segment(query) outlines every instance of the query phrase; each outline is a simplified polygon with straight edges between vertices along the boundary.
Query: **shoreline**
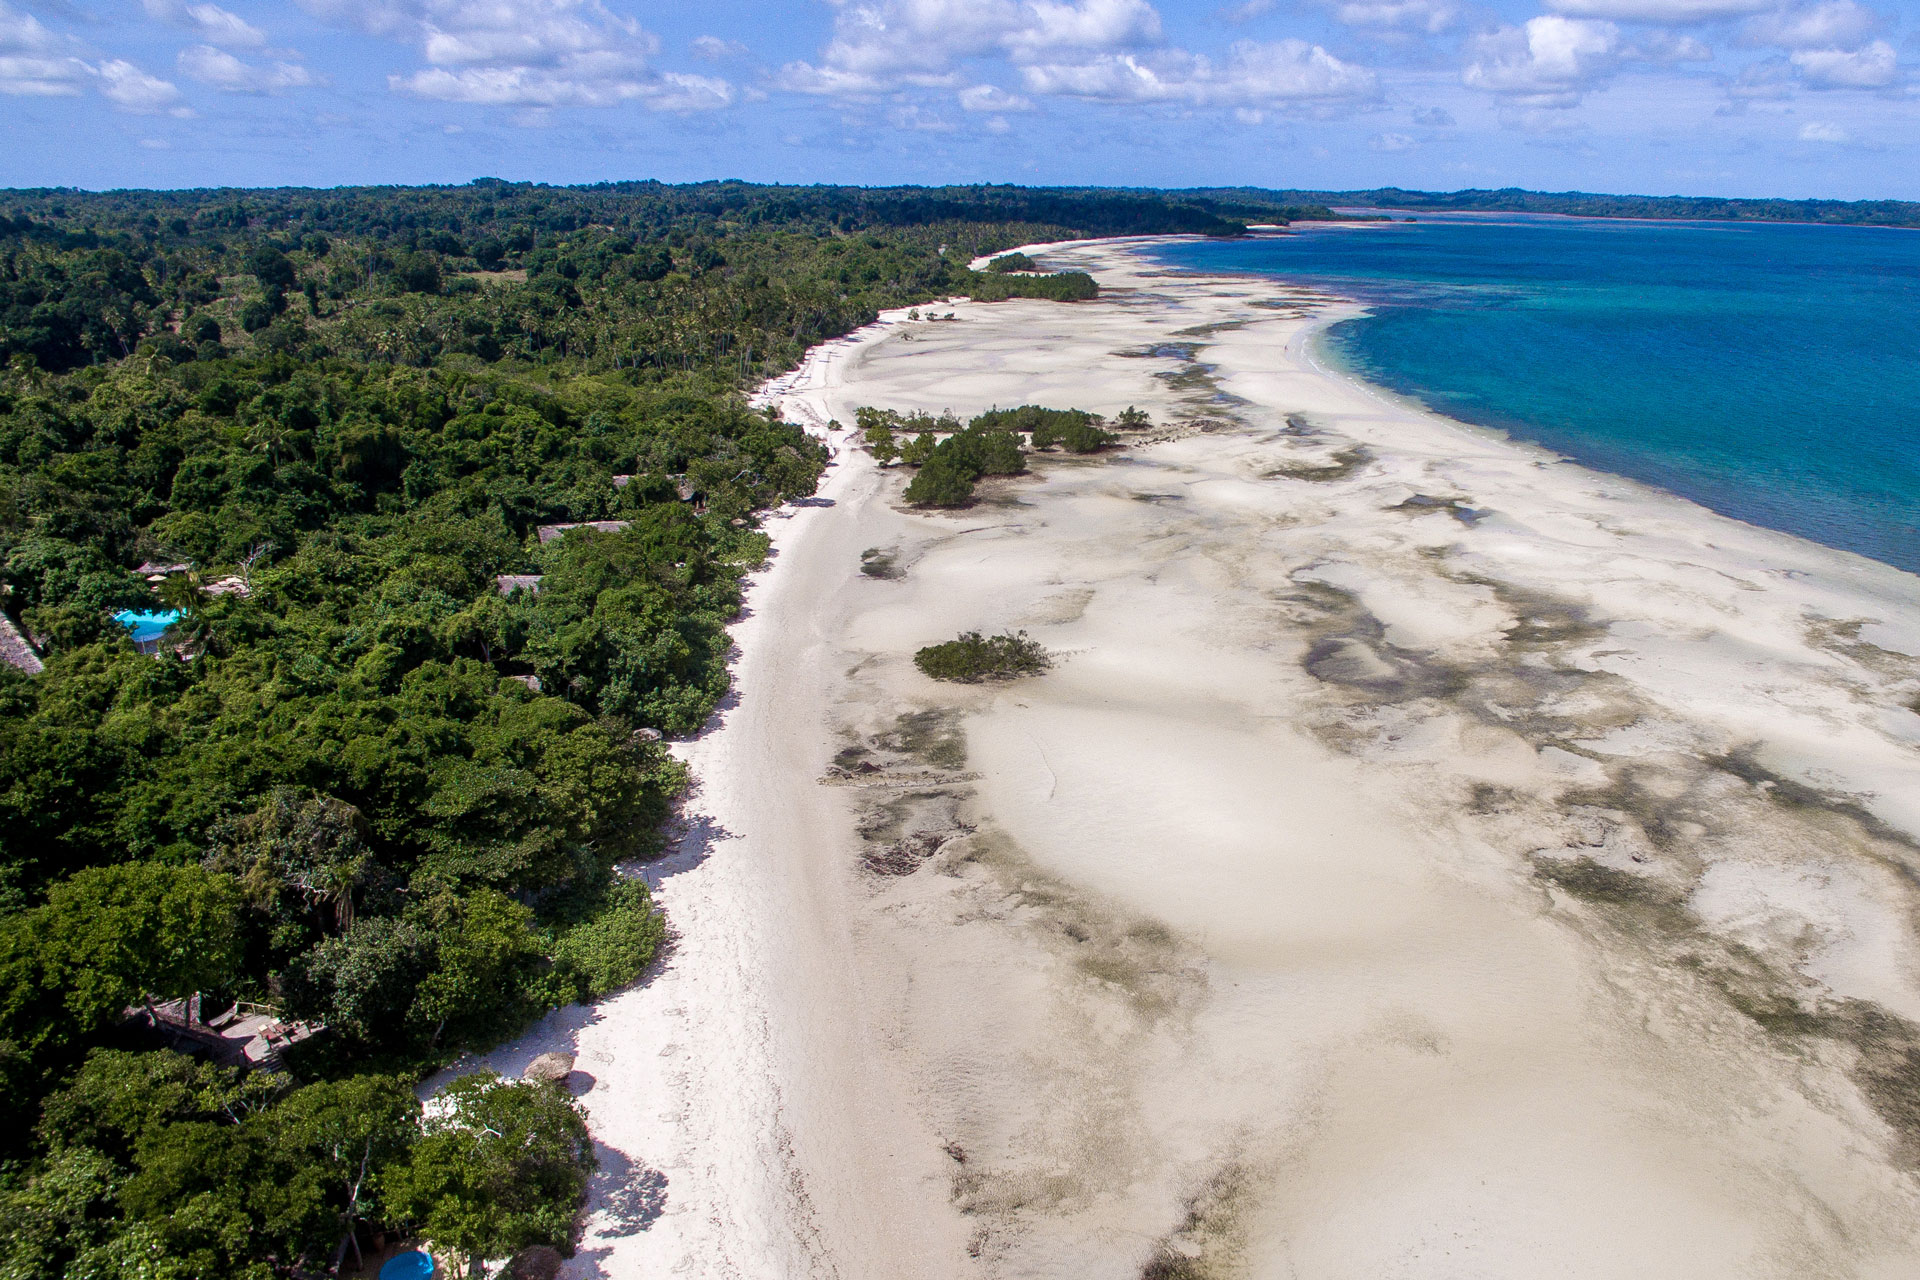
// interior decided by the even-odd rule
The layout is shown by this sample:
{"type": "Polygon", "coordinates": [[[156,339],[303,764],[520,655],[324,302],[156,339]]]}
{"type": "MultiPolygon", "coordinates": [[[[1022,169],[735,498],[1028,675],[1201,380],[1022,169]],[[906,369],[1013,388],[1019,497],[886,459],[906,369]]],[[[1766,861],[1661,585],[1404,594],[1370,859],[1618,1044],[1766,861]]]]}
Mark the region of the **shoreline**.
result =
{"type": "Polygon", "coordinates": [[[645,869],[678,936],[649,981],[590,1010],[567,1010],[486,1060],[508,1071],[556,1044],[577,1048],[603,1164],[574,1275],[1135,1277],[1154,1264],[1208,1274],[1894,1276],[1920,1259],[1900,1094],[1874,1055],[1920,1042],[1913,889],[1920,769],[1920,581],[1887,566],[1719,516],[1686,500],[1382,398],[1314,364],[1304,346],[1330,304],[1272,279],[1155,275],[1115,240],[1025,250],[1102,279],[1094,303],[953,303],[957,323],[884,321],[816,352],[772,388],[791,418],[822,429],[860,403],[972,413],[993,403],[1147,408],[1171,435],[1105,460],[1049,458],[958,514],[899,510],[900,480],[841,437],[819,499],[775,514],[773,564],[750,583],[735,690],[717,728],[678,748],[697,776],[677,852],[645,869]],[[1026,628],[1057,654],[1053,673],[1007,686],[938,687],[912,670],[912,650],[965,629],[1026,628]],[[1742,1009],[1796,1007],[1809,1031],[1775,1032],[1742,1009]]]}
{"type": "MultiPolygon", "coordinates": [[[[1507,423],[1472,421],[1425,402],[1419,390],[1403,391],[1369,379],[1365,374],[1345,367],[1326,350],[1327,330],[1337,323],[1371,313],[1374,305],[1361,299],[1329,291],[1324,283],[1259,271],[1210,270],[1158,263],[1148,256],[1154,269],[1172,274],[1190,273],[1197,279],[1268,281],[1287,287],[1316,292],[1353,308],[1345,314],[1328,314],[1299,353],[1329,377],[1357,385],[1414,416],[1475,433],[1490,433],[1516,447],[1537,449],[1557,461],[1568,462],[1697,506],[1715,515],[1757,529],[1780,534],[1920,577],[1920,565],[1899,564],[1864,550],[1824,540],[1818,530],[1792,527],[1794,521],[1775,514],[1780,523],[1769,523],[1739,513],[1738,476],[1730,490],[1725,479],[1705,472],[1690,478],[1676,474],[1664,479],[1620,469],[1631,464],[1626,453],[1614,457],[1584,456],[1574,444],[1563,446],[1532,438],[1529,433],[1544,430],[1518,416],[1495,414],[1507,423]]],[[[1206,242],[1207,236],[1163,237],[1162,241],[1206,242]]],[[[1587,219],[1601,221],[1687,222],[1696,220],[1623,219],[1587,219]]],[[[1574,216],[1553,214],[1529,215],[1547,218],[1574,216]]],[[[1053,248],[1066,248],[1074,242],[1062,242],[1053,248]]],[[[1344,229],[1357,229],[1366,224],[1352,224],[1344,229]]]]}

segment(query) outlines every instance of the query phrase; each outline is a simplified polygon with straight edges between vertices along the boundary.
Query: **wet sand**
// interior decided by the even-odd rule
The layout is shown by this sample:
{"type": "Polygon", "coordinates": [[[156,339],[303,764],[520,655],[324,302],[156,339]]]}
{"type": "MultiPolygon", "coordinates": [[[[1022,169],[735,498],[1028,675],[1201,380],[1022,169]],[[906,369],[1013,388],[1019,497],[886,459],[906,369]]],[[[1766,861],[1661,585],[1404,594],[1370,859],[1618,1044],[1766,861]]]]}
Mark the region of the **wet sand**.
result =
{"type": "Polygon", "coordinates": [[[1893,1277],[1920,1274],[1920,989],[1914,884],[1920,844],[1920,578],[1718,517],[1683,501],[1392,402],[1315,364],[1310,333],[1347,305],[1262,280],[1161,275],[1109,242],[1040,249],[1049,266],[1092,269],[1104,287],[1095,303],[954,304],[951,323],[886,319],[767,390],[796,421],[850,422],[856,404],[967,413],[1022,402],[1151,413],[1157,428],[1098,459],[1036,458],[1032,476],[986,483],[973,509],[928,515],[898,506],[906,475],[878,468],[846,438],[820,498],[775,520],[777,556],[751,589],[733,704],[685,752],[698,780],[678,853],[649,870],[679,938],[651,982],[493,1056],[505,1069],[557,1042],[577,1047],[605,1164],[575,1275],[1150,1277],[1893,1277]],[[1048,674],[1001,686],[938,685],[911,667],[914,649],[974,629],[1024,628],[1056,655],[1048,674]]]}

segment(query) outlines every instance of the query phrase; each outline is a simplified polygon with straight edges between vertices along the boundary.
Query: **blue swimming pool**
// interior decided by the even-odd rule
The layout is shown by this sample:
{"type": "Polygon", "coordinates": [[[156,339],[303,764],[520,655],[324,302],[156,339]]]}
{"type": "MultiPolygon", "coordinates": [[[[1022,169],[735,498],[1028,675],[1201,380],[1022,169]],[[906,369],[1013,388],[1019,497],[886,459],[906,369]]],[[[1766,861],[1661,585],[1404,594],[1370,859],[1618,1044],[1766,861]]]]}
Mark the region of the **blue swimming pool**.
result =
{"type": "Polygon", "coordinates": [[[114,615],[114,620],[127,629],[136,643],[149,643],[158,641],[165,631],[182,616],[178,610],[158,611],[140,611],[124,610],[114,615]]]}

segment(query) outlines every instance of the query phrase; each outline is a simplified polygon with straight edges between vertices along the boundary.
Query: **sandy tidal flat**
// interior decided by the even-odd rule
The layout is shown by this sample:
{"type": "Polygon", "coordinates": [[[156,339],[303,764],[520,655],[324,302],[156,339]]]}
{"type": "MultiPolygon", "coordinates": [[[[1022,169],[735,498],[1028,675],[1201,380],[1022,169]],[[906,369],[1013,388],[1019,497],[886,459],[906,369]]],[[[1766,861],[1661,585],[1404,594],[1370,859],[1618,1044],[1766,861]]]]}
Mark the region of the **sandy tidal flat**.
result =
{"type": "Polygon", "coordinates": [[[741,628],[737,699],[687,752],[699,780],[680,854],[650,871],[680,938],[652,982],[497,1055],[503,1067],[561,1040],[578,1047],[606,1164],[576,1275],[1183,1278],[1920,1276],[1920,1005],[1914,881],[1920,847],[1920,578],[1783,536],[1394,403],[1315,365],[1309,335],[1345,305],[1260,280],[1162,276],[1111,243],[1046,248],[1048,266],[1091,269],[1104,286],[1096,303],[956,304],[952,321],[875,325],[769,390],[794,418],[820,426],[865,404],[971,413],[998,403],[1147,409],[1158,426],[1116,455],[1036,459],[1033,476],[988,482],[971,510],[927,515],[898,506],[904,475],[879,469],[845,437],[820,500],[787,512],[741,628]],[[915,648],[973,629],[1023,628],[1056,654],[1047,675],[996,687],[935,685],[910,665],[915,648]]]}

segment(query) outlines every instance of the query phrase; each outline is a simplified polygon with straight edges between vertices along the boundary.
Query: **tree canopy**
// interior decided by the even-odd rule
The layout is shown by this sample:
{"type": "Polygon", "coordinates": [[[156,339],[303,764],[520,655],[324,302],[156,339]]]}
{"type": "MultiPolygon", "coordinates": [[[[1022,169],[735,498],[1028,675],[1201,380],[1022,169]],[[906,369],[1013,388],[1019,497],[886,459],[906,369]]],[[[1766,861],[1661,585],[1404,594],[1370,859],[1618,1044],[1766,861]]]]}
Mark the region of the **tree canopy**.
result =
{"type": "MultiPolygon", "coordinates": [[[[0,1082],[14,1125],[0,1137],[0,1279],[318,1275],[376,1229],[417,1230],[488,1258],[533,1243],[566,1249],[590,1159],[578,1113],[564,1092],[497,1081],[464,1085],[423,1114],[411,1090],[428,1070],[515,1033],[547,1008],[613,992],[643,974],[666,932],[643,883],[623,865],[651,855],[684,776],[662,739],[698,731],[728,689],[728,634],[747,572],[766,556],[760,512],[813,492],[827,453],[800,428],[748,405],[745,389],[880,312],[955,295],[1081,299],[1096,292],[1090,277],[971,272],[974,258],[1026,243],[1102,234],[1233,234],[1276,211],[1262,200],[1009,187],[855,189],[630,183],[561,188],[487,180],[460,187],[250,191],[0,192],[0,606],[45,658],[38,676],[0,666],[0,1082]],[[325,1028],[284,1052],[277,1071],[242,1075],[137,1041],[124,1011],[198,991],[208,1013],[242,1000],[325,1028]],[[118,610],[179,613],[149,655],[112,616],[118,610]]],[[[1020,436],[930,417],[913,440],[971,481],[1024,467],[1020,436]]]]}

